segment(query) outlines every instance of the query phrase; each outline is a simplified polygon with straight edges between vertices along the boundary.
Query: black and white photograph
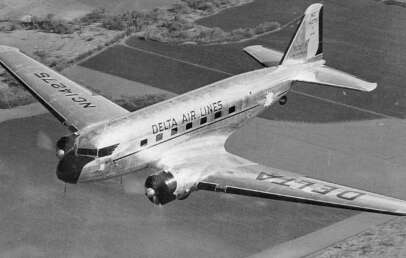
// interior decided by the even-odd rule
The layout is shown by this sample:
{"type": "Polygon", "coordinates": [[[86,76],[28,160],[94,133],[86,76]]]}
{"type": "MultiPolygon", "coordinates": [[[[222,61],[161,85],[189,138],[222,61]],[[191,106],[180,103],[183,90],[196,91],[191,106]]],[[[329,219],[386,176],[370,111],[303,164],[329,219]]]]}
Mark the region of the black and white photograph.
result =
{"type": "Polygon", "coordinates": [[[46,257],[85,258],[133,257],[138,258],[401,258],[406,256],[406,125],[406,19],[406,0],[56,0],[0,0],[0,258],[46,257]]]}

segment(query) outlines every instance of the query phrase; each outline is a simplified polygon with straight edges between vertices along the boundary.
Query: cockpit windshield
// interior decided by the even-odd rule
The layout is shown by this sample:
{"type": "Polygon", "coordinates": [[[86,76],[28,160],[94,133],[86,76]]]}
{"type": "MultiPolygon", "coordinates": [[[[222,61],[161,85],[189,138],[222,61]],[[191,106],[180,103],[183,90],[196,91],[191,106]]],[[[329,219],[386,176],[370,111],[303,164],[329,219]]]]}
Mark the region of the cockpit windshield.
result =
{"type": "Polygon", "coordinates": [[[119,144],[115,144],[115,145],[108,146],[100,149],[81,148],[78,148],[77,151],[77,155],[81,156],[102,157],[108,156],[111,155],[118,145],[119,144]]]}
{"type": "Polygon", "coordinates": [[[77,154],[80,156],[97,156],[97,149],[82,148],[78,148],[77,150],[77,154]]]}
{"type": "Polygon", "coordinates": [[[116,145],[113,145],[99,149],[98,153],[98,157],[103,157],[111,155],[118,145],[119,144],[114,144],[116,145]]]}

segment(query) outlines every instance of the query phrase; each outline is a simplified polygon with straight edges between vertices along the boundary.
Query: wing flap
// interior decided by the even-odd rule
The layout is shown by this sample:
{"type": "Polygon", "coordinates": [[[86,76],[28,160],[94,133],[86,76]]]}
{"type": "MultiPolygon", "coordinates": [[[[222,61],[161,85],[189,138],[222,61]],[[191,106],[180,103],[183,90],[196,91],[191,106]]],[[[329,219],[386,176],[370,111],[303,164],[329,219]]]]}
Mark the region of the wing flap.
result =
{"type": "Polygon", "coordinates": [[[406,202],[401,200],[357,189],[327,182],[303,176],[290,172],[266,167],[258,165],[248,165],[250,166],[236,167],[219,173],[213,174],[198,183],[198,189],[235,194],[282,200],[328,206],[390,214],[401,215],[406,215],[406,202]]]}
{"type": "Polygon", "coordinates": [[[55,117],[73,131],[79,130],[91,124],[106,120],[115,118],[129,113],[128,111],[103,97],[90,91],[24,54],[16,48],[5,46],[0,46],[0,64],[27,88],[55,117]]]}

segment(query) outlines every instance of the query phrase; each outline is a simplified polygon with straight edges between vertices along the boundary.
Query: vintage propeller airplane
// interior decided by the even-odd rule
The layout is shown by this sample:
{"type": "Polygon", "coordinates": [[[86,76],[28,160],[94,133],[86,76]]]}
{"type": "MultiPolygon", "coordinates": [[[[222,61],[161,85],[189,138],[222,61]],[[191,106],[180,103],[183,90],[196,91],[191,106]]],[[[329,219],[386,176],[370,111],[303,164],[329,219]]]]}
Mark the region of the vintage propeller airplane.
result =
{"type": "Polygon", "coordinates": [[[145,183],[145,195],[155,204],[163,205],[176,199],[184,199],[194,190],[204,190],[300,202],[385,213],[406,215],[406,202],[401,200],[311,178],[298,174],[264,166],[227,152],[224,146],[226,139],[239,128],[275,102],[286,103],[286,94],[294,81],[307,82],[371,92],[378,85],[364,81],[346,73],[327,67],[322,57],[322,16],[323,8],[321,4],[314,4],[308,7],[289,46],[284,53],[260,46],[249,46],[243,50],[266,67],[261,69],[234,76],[131,113],[101,96],[93,93],[12,47],[0,46],[0,64],[26,87],[52,114],[71,130],[72,134],[62,137],[57,143],[57,155],[60,159],[56,173],[58,178],[67,183],[89,182],[136,172],[147,167],[156,168],[158,172],[147,177],[145,183]],[[276,61],[280,64],[272,66],[276,61]]]}

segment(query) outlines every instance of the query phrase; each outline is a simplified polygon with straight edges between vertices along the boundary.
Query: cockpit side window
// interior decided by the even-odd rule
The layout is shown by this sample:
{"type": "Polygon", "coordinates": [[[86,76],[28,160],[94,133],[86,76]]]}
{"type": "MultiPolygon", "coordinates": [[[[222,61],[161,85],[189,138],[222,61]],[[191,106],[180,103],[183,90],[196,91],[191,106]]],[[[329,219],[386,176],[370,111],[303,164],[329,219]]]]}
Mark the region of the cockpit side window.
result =
{"type": "Polygon", "coordinates": [[[118,145],[119,144],[114,144],[116,145],[113,145],[99,149],[98,154],[99,157],[104,157],[110,155],[111,155],[118,145]]]}
{"type": "Polygon", "coordinates": [[[97,156],[97,149],[80,148],[79,148],[77,149],[77,153],[78,155],[89,156],[97,156]]]}

